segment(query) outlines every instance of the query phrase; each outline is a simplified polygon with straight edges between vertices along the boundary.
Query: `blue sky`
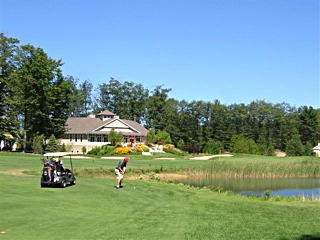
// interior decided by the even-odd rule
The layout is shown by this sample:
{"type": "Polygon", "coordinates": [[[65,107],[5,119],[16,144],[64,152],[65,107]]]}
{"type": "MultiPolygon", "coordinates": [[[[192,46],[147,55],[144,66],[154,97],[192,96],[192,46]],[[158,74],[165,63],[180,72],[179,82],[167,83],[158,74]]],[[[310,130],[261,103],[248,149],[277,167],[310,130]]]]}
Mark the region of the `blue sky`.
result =
{"type": "Polygon", "coordinates": [[[63,74],[73,76],[81,81],[88,80],[95,86],[109,81],[111,76],[122,82],[127,81],[141,84],[151,91],[158,85],[173,89],[168,96],[180,100],[200,100],[213,102],[216,98],[223,104],[243,103],[247,104],[256,100],[264,100],[273,104],[285,102],[297,107],[307,105],[320,109],[319,59],[319,0],[156,0],[36,0],[0,0],[0,30],[8,37],[15,37],[23,44],[29,43],[44,50],[52,59],[63,59],[63,74]]]}

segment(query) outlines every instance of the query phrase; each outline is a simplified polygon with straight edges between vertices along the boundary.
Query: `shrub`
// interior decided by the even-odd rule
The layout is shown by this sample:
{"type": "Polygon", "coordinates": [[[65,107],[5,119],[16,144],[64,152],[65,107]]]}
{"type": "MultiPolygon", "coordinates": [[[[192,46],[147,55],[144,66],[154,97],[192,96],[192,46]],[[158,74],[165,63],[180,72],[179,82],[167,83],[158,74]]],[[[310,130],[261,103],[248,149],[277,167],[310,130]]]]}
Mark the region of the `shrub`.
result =
{"type": "Polygon", "coordinates": [[[190,143],[185,145],[183,148],[183,150],[188,152],[189,153],[199,153],[201,152],[200,147],[196,144],[198,143],[193,142],[195,143],[190,143]]]}
{"type": "Polygon", "coordinates": [[[164,150],[166,153],[170,153],[178,156],[186,156],[187,154],[187,153],[177,148],[167,148],[169,149],[164,148],[164,150]]]}
{"type": "Polygon", "coordinates": [[[163,148],[163,150],[173,149],[174,147],[174,145],[170,144],[166,144],[163,148]]]}
{"type": "Polygon", "coordinates": [[[183,140],[184,139],[179,139],[178,144],[177,142],[177,146],[180,150],[181,149],[183,148],[185,144],[183,140]]]}
{"type": "Polygon", "coordinates": [[[101,147],[95,147],[91,149],[88,153],[90,155],[98,155],[99,151],[100,153],[101,147]]]}
{"type": "Polygon", "coordinates": [[[102,156],[111,155],[115,153],[115,148],[112,146],[104,145],[101,147],[95,147],[88,152],[87,154],[92,155],[98,156],[102,156]]]}
{"type": "Polygon", "coordinates": [[[210,139],[212,140],[209,140],[204,148],[204,153],[215,154],[219,154],[221,150],[222,148],[223,150],[223,146],[222,142],[214,140],[210,139]]]}
{"type": "Polygon", "coordinates": [[[143,152],[149,152],[151,150],[147,147],[144,147],[142,148],[143,152]]]}
{"type": "Polygon", "coordinates": [[[131,148],[124,147],[120,147],[116,149],[116,153],[119,154],[132,154],[133,152],[131,148]]]}
{"type": "Polygon", "coordinates": [[[156,135],[155,138],[158,143],[166,144],[170,144],[172,141],[170,136],[168,132],[159,130],[156,135]]]}
{"type": "Polygon", "coordinates": [[[138,143],[136,146],[136,151],[139,152],[145,151],[145,149],[149,149],[145,147],[143,143],[138,143]]]}
{"type": "MultiPolygon", "coordinates": [[[[257,143],[252,139],[245,138],[243,135],[235,135],[237,136],[233,136],[231,140],[231,150],[234,152],[239,153],[256,154],[260,154],[261,152],[257,143]]],[[[269,150],[265,149],[264,152],[268,152],[269,154],[269,150]]]]}
{"type": "Polygon", "coordinates": [[[107,145],[104,145],[103,147],[102,145],[99,155],[103,156],[107,155],[111,155],[115,153],[115,147],[107,145]]]}
{"type": "Polygon", "coordinates": [[[86,151],[86,147],[82,147],[82,153],[85,154],[87,150],[86,151]]]}
{"type": "Polygon", "coordinates": [[[265,198],[268,199],[271,197],[271,191],[269,190],[267,190],[263,193],[265,194],[265,198]]]}

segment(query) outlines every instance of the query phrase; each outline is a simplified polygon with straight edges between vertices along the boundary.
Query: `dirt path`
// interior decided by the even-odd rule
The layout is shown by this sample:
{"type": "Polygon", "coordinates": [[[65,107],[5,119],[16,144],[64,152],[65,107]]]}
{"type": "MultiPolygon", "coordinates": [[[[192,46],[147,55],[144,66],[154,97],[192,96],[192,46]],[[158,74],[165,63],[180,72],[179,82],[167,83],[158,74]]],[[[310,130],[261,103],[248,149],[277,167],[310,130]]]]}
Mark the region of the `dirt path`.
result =
{"type": "Polygon", "coordinates": [[[14,176],[31,176],[29,175],[28,175],[22,172],[26,170],[22,169],[18,169],[16,170],[12,170],[0,171],[0,174],[2,174],[14,176]]]}

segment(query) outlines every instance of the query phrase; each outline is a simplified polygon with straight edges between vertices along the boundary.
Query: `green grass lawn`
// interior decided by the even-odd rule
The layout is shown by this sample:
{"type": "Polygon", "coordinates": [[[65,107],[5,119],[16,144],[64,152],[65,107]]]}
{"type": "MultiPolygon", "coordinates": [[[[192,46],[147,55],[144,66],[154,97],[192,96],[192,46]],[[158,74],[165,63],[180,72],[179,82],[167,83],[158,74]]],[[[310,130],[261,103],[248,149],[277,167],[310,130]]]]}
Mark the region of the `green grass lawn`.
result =
{"type": "MultiPolygon", "coordinates": [[[[0,239],[283,239],[297,239],[301,240],[320,239],[320,202],[279,202],[265,201],[244,197],[216,193],[206,189],[201,190],[180,185],[152,181],[124,180],[124,188],[118,190],[114,189],[115,179],[90,178],[78,176],[76,185],[64,189],[54,188],[40,188],[40,176],[42,167],[39,156],[8,153],[10,154],[0,154],[0,186],[1,190],[0,207],[0,239]],[[20,174],[21,169],[30,174],[20,174]]],[[[133,159],[127,168],[151,168],[163,166],[164,168],[179,169],[190,162],[189,166],[199,167],[210,163],[205,161],[190,161],[186,159],[168,160],[144,160],[138,161],[138,157],[133,159]]],[[[81,159],[75,159],[74,164],[75,168],[112,168],[119,160],[81,159]]]]}

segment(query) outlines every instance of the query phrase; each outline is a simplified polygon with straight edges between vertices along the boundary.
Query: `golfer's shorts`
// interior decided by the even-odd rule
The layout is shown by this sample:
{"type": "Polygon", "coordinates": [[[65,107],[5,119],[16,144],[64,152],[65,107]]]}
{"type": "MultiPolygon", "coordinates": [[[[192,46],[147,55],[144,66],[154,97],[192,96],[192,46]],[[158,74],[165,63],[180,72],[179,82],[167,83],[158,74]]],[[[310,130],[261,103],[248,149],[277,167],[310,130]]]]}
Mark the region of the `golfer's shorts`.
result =
{"type": "Polygon", "coordinates": [[[115,173],[117,177],[117,179],[123,179],[123,174],[118,170],[120,169],[115,169],[115,173]]]}

